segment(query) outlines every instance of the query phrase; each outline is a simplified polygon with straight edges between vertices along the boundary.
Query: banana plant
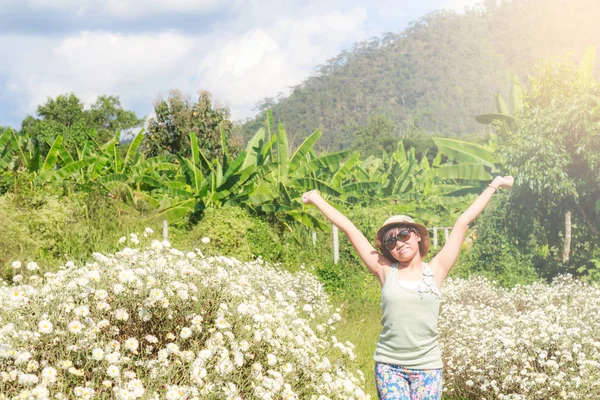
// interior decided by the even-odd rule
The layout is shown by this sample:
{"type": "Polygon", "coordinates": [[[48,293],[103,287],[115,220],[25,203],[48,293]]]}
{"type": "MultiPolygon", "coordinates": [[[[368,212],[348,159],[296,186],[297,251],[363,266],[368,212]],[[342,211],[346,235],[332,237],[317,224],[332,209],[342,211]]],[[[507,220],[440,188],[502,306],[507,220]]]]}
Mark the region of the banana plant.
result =
{"type": "Polygon", "coordinates": [[[19,136],[10,129],[6,129],[0,137],[0,167],[15,171],[20,170],[25,173],[30,183],[31,187],[41,187],[47,184],[55,183],[61,181],[64,175],[57,172],[67,169],[76,170],[77,166],[72,165],[72,159],[63,160],[68,153],[62,144],[64,138],[60,135],[51,143],[49,151],[43,159],[39,148],[33,140],[24,136],[19,136]]]}
{"type": "Polygon", "coordinates": [[[523,113],[524,100],[523,95],[523,87],[518,77],[514,73],[511,77],[511,85],[509,101],[509,106],[507,106],[506,102],[501,94],[497,93],[496,96],[496,113],[485,114],[479,115],[475,117],[478,122],[484,124],[491,124],[495,122],[505,122],[511,126],[514,125],[523,113]]]}
{"type": "Polygon", "coordinates": [[[154,157],[146,160],[138,150],[143,138],[143,134],[141,130],[130,143],[124,156],[118,148],[119,135],[118,131],[114,138],[104,146],[100,147],[102,151],[98,157],[99,161],[89,170],[93,178],[105,187],[111,197],[118,199],[131,206],[138,207],[141,201],[145,202],[154,207],[159,207],[160,201],[152,196],[152,192],[165,186],[168,178],[165,172],[179,170],[179,165],[168,162],[167,157],[154,157]]]}
{"type": "Polygon", "coordinates": [[[194,133],[190,133],[191,153],[191,159],[178,156],[181,172],[172,182],[168,183],[166,192],[172,199],[164,202],[157,217],[173,221],[180,219],[192,212],[203,210],[207,207],[221,207],[225,205],[243,204],[252,193],[255,187],[257,178],[274,170],[275,164],[267,162],[269,158],[268,149],[264,144],[264,131],[259,131],[250,142],[247,149],[239,154],[237,158],[230,162],[227,155],[224,135],[221,131],[223,151],[222,161],[216,160],[210,162],[204,155],[198,145],[198,139],[194,133]]]}

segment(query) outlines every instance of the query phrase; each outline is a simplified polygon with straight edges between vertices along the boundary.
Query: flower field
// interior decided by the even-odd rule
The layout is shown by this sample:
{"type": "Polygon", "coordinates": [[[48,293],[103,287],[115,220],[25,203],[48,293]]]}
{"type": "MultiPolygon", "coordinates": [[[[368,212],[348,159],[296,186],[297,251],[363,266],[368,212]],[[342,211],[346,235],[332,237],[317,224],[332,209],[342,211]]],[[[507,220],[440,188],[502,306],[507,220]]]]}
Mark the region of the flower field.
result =
{"type": "MultiPolygon", "coordinates": [[[[94,254],[94,261],[82,267],[69,262],[57,272],[38,276],[39,267],[35,264],[13,264],[17,274],[12,285],[3,284],[0,291],[0,398],[37,399],[57,398],[176,399],[222,398],[233,399],[355,399],[368,398],[363,391],[364,379],[360,371],[352,371],[353,344],[338,342],[332,332],[341,316],[330,305],[321,285],[313,275],[305,272],[293,274],[269,267],[259,260],[247,263],[224,257],[205,258],[199,250],[186,253],[171,248],[168,242],[153,241],[149,247],[137,249],[127,247],[114,255],[94,254]]],[[[140,241],[135,234],[127,239],[130,245],[140,241]]]]}
{"type": "MultiPolygon", "coordinates": [[[[133,234],[120,241],[125,248],[113,255],[94,254],[94,259],[81,267],[70,262],[55,272],[45,272],[38,264],[15,262],[13,282],[0,285],[0,399],[320,399],[367,399],[372,377],[357,369],[353,343],[337,341],[334,332],[342,316],[331,304],[320,282],[309,272],[290,273],[260,261],[244,262],[225,257],[204,257],[199,249],[187,253],[171,248],[168,242],[153,241],[144,248],[145,239],[133,234]]],[[[444,363],[445,399],[592,399],[600,397],[600,288],[563,276],[551,283],[503,289],[482,278],[465,279],[447,279],[439,326],[444,363]]]]}
{"type": "Polygon", "coordinates": [[[540,283],[527,286],[518,286],[510,290],[499,288],[483,278],[472,278],[468,280],[448,280],[445,285],[440,324],[440,338],[443,348],[445,391],[450,398],[496,399],[600,399],[600,287],[590,286],[568,277],[563,276],[556,279],[550,285],[540,283]]]}

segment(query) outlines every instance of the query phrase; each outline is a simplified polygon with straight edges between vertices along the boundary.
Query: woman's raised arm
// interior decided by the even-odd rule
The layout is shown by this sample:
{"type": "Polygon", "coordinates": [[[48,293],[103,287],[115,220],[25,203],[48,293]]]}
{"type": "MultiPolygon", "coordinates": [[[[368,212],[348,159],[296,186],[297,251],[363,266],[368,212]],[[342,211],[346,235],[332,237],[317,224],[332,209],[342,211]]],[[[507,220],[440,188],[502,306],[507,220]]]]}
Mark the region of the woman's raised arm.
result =
{"type": "Polygon", "coordinates": [[[327,218],[336,226],[345,233],[361,259],[367,267],[378,279],[381,285],[383,283],[383,266],[387,265],[391,265],[391,261],[377,251],[366,237],[356,227],[350,220],[321,197],[317,190],[313,190],[302,194],[302,200],[304,204],[314,204],[322,213],[327,218]]]}
{"type": "Polygon", "coordinates": [[[470,223],[483,211],[491,199],[496,190],[501,187],[508,189],[512,188],[514,181],[513,176],[506,176],[504,177],[496,177],[488,187],[484,191],[461,215],[457,220],[446,243],[438,254],[431,260],[431,265],[435,272],[435,280],[438,287],[442,284],[457,259],[459,254],[470,223]]]}

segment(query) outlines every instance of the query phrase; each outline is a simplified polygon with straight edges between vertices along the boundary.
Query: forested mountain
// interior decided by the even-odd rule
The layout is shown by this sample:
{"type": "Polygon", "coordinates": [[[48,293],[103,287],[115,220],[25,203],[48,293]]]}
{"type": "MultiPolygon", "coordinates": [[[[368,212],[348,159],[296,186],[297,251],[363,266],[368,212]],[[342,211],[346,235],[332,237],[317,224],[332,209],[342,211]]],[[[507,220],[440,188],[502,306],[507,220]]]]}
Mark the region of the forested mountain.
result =
{"type": "Polygon", "coordinates": [[[475,121],[474,116],[495,110],[494,97],[497,92],[508,94],[510,74],[515,73],[524,83],[536,60],[553,57],[567,57],[578,63],[588,45],[600,46],[600,3],[596,0],[487,0],[462,14],[449,11],[434,12],[413,23],[401,33],[387,33],[378,38],[356,44],[318,68],[315,75],[293,88],[288,96],[275,99],[265,99],[259,106],[262,112],[243,126],[244,138],[251,136],[265,121],[264,111],[271,107],[275,120],[284,121],[292,147],[298,146],[302,139],[319,127],[324,131],[319,146],[330,151],[358,146],[364,140],[356,140],[356,136],[367,133],[374,120],[385,120],[391,123],[394,136],[409,136],[422,132],[448,136],[461,136],[489,129],[475,121]]]}

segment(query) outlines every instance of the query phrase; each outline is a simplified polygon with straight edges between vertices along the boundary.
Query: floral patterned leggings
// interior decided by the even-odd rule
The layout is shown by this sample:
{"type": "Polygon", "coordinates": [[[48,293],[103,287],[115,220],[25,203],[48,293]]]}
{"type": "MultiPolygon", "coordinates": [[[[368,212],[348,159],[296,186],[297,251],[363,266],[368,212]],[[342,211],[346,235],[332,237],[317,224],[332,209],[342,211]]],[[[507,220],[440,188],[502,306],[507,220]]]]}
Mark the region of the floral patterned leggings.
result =
{"type": "Polygon", "coordinates": [[[442,397],[442,369],[430,369],[426,370],[410,369],[391,364],[381,363],[376,362],[375,367],[375,376],[378,395],[380,400],[440,400],[442,397]]]}

